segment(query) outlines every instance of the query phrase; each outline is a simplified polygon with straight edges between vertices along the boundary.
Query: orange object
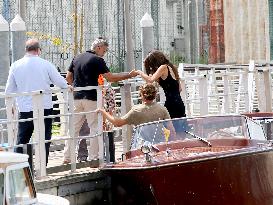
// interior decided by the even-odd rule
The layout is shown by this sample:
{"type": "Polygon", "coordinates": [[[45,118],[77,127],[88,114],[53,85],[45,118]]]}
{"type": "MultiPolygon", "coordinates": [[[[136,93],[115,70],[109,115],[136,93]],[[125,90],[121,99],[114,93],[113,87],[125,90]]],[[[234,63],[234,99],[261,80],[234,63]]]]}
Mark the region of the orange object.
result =
{"type": "Polygon", "coordinates": [[[100,74],[98,78],[98,85],[104,85],[104,79],[102,74],[100,74]]]}

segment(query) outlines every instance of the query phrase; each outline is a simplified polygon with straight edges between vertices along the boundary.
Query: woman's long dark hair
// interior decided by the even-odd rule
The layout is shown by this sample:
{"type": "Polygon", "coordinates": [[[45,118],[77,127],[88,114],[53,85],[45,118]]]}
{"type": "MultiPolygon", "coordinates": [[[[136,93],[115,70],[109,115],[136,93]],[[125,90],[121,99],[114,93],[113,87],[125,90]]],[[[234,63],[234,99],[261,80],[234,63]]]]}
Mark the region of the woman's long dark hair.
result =
{"type": "Polygon", "coordinates": [[[153,51],[151,51],[145,59],[144,61],[144,65],[147,75],[154,74],[161,65],[166,65],[171,67],[172,68],[175,75],[176,80],[179,80],[179,76],[177,67],[173,65],[161,51],[155,50],[153,51]]]}

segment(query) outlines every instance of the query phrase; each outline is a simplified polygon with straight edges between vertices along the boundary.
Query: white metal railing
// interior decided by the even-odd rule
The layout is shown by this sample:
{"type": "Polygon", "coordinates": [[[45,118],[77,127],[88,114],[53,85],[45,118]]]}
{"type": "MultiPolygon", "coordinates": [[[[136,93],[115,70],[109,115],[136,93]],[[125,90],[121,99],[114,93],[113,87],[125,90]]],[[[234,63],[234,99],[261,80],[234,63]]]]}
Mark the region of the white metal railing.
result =
{"type": "MultiPolygon", "coordinates": [[[[266,65],[261,66],[252,62],[248,65],[200,65],[180,64],[179,71],[183,88],[181,95],[186,105],[187,116],[207,115],[212,114],[235,113],[248,112],[255,108],[259,108],[260,111],[272,111],[272,98],[271,69],[266,65]]],[[[35,148],[35,166],[36,176],[41,177],[46,175],[45,150],[44,143],[69,140],[73,148],[70,150],[71,160],[71,170],[73,173],[76,169],[76,141],[81,138],[90,138],[95,136],[83,136],[77,138],[74,136],[74,116],[80,114],[87,114],[95,111],[90,109],[90,112],[74,113],[74,104],[73,93],[65,89],[58,89],[54,88],[50,91],[46,91],[58,96],[58,100],[53,103],[60,105],[60,114],[43,117],[42,95],[46,93],[45,91],[40,91],[29,93],[20,93],[8,95],[0,92],[0,99],[6,99],[6,107],[0,108],[1,112],[6,112],[7,118],[0,121],[0,144],[7,143],[7,149],[12,152],[14,147],[23,146],[21,145],[16,145],[17,122],[25,120],[18,120],[14,108],[14,97],[24,95],[32,96],[33,100],[33,118],[27,120],[33,120],[34,124],[34,130],[33,138],[31,142],[35,148]],[[62,118],[60,124],[63,129],[63,134],[48,141],[44,138],[44,118],[54,118],[56,117],[62,118]]],[[[138,77],[137,79],[128,81],[122,86],[114,88],[117,94],[116,102],[122,106],[118,109],[122,115],[128,112],[133,103],[139,102],[137,87],[144,83],[138,77]],[[132,91],[130,85],[134,85],[132,91]]],[[[102,122],[102,117],[99,115],[98,122],[97,136],[99,134],[99,162],[103,165],[104,147],[103,137],[100,137],[103,131],[102,122]]],[[[123,126],[122,130],[124,153],[128,150],[130,143],[130,126],[123,126]]],[[[75,88],[75,91],[83,90],[96,89],[98,94],[97,107],[102,107],[103,102],[102,91],[103,88],[99,86],[91,86],[87,87],[75,88]]],[[[160,102],[164,104],[165,98],[162,88],[159,92],[160,102]]]]}
{"type": "Polygon", "coordinates": [[[187,112],[187,116],[192,116],[214,114],[223,114],[248,112],[258,108],[261,111],[272,112],[272,87],[271,80],[272,76],[271,71],[272,70],[268,64],[256,64],[251,60],[249,65],[204,65],[180,64],[179,71],[183,87],[182,96],[186,105],[187,112]]]}
{"type": "MultiPolygon", "coordinates": [[[[50,91],[39,91],[28,93],[21,93],[6,95],[2,93],[0,94],[0,98],[5,98],[6,102],[6,111],[7,119],[0,122],[2,127],[6,124],[6,129],[3,128],[1,131],[2,135],[6,130],[8,137],[7,144],[5,148],[12,152],[15,147],[21,147],[24,145],[16,145],[15,142],[16,136],[15,127],[17,127],[17,123],[27,121],[33,120],[34,127],[34,131],[33,138],[30,143],[34,145],[35,149],[35,165],[36,177],[41,177],[46,176],[46,170],[45,143],[50,142],[56,141],[69,140],[72,145],[70,150],[71,162],[71,170],[73,173],[76,169],[76,149],[76,136],[74,136],[74,114],[74,103],[73,92],[70,92],[66,89],[53,89],[50,91]],[[14,99],[12,98],[23,95],[26,96],[32,96],[33,106],[33,118],[21,120],[16,119],[13,111],[14,99]],[[50,140],[45,140],[44,118],[53,118],[57,117],[64,117],[65,120],[62,122],[65,126],[67,130],[65,131],[68,135],[64,137],[57,138],[50,140]],[[43,100],[42,99],[44,94],[48,94],[49,93],[62,93],[63,97],[63,101],[57,102],[64,105],[63,113],[56,115],[44,116],[43,100]]],[[[74,91],[96,89],[98,94],[98,101],[97,107],[102,107],[102,86],[89,86],[82,88],[75,88],[74,91]]],[[[103,163],[103,141],[102,137],[99,137],[99,157],[100,163],[103,163]]],[[[102,135],[102,117],[100,114],[98,117],[98,127],[97,131],[98,135],[102,135]]],[[[86,114],[91,112],[95,112],[95,110],[88,112],[77,113],[78,114],[86,114]]],[[[95,136],[89,136],[84,138],[90,138],[95,136]]]]}

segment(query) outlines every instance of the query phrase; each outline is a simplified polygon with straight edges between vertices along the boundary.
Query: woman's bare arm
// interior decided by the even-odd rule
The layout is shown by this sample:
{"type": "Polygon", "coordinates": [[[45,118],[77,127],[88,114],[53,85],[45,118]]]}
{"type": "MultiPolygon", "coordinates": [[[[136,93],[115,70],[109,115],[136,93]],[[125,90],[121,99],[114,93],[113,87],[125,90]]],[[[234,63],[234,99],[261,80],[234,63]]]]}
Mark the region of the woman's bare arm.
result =
{"type": "Polygon", "coordinates": [[[165,74],[166,76],[167,66],[165,65],[161,65],[157,70],[152,76],[149,76],[142,71],[138,70],[139,75],[148,83],[153,83],[153,82],[158,80],[159,78],[164,76],[165,74]]]}
{"type": "Polygon", "coordinates": [[[179,81],[179,92],[182,92],[182,84],[180,78],[179,81]]]}
{"type": "Polygon", "coordinates": [[[126,120],[119,118],[115,118],[115,117],[111,115],[103,109],[97,109],[96,111],[97,113],[101,113],[103,116],[105,118],[111,122],[115,127],[119,127],[124,125],[127,124],[126,120]]]}

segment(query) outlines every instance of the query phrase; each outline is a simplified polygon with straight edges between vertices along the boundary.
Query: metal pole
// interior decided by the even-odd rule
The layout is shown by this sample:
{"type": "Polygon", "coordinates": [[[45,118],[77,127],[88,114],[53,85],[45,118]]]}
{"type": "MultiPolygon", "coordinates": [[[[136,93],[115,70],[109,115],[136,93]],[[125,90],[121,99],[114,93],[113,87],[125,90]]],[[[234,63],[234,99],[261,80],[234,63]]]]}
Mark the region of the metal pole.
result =
{"type": "Polygon", "coordinates": [[[26,1],[24,0],[19,0],[19,13],[21,17],[25,22],[26,19],[26,1]]]}
{"type": "Polygon", "coordinates": [[[75,57],[78,53],[78,10],[77,12],[78,8],[78,0],[74,0],[74,53],[73,53],[75,57]]]}
{"type": "Polygon", "coordinates": [[[9,0],[3,0],[3,14],[4,18],[8,20],[9,22],[10,18],[10,4],[9,0]]]}
{"type": "MultiPolygon", "coordinates": [[[[7,21],[0,15],[0,57],[0,63],[1,61],[0,68],[0,74],[1,72],[0,79],[0,86],[4,86],[6,83],[9,70],[10,63],[9,58],[9,26],[7,21]]],[[[0,112],[0,118],[5,118],[5,116],[4,112],[0,112]]],[[[4,107],[4,101],[0,100],[0,106],[1,108],[4,107]]]]}
{"type": "Polygon", "coordinates": [[[122,5],[119,0],[117,0],[117,15],[118,21],[117,19],[117,24],[118,40],[117,38],[118,45],[117,45],[119,49],[118,48],[119,69],[123,71],[124,71],[124,65],[123,60],[122,62],[124,52],[122,52],[122,50],[124,51],[124,43],[122,46],[121,41],[122,38],[123,40],[123,35],[122,28],[121,30],[123,20],[122,19],[121,14],[123,9],[121,9],[122,5]]]}
{"type": "Polygon", "coordinates": [[[103,25],[105,25],[101,22],[103,22],[103,9],[100,8],[103,8],[103,4],[102,0],[97,0],[97,6],[98,10],[97,8],[98,20],[98,30],[99,36],[103,36],[103,25]]]}
{"type": "MultiPolygon", "coordinates": [[[[131,86],[129,83],[127,84],[120,85],[121,101],[121,114],[122,116],[126,114],[131,108],[131,104],[132,100],[131,95],[131,86]]],[[[132,131],[132,127],[129,125],[124,125],[122,128],[122,135],[123,149],[123,153],[125,153],[130,150],[131,141],[132,131]]]]}
{"type": "MultiPolygon", "coordinates": [[[[142,52],[142,60],[143,62],[146,56],[147,56],[150,51],[154,49],[154,32],[153,30],[154,22],[150,15],[147,13],[145,13],[145,14],[142,18],[140,22],[141,30],[141,34],[142,52]]],[[[142,69],[144,72],[144,67],[142,63],[142,69]]]]}
{"type": "MultiPolygon", "coordinates": [[[[99,153],[99,165],[102,166],[103,166],[104,160],[104,144],[103,135],[99,135],[98,137],[99,153]]],[[[103,104],[103,97],[102,93],[103,91],[102,86],[99,86],[97,90],[97,106],[98,108],[102,108],[103,104]]],[[[102,134],[103,132],[103,118],[101,114],[98,114],[98,125],[97,132],[98,134],[102,134]]],[[[92,147],[89,148],[92,149],[92,147]]],[[[90,149],[89,152],[91,151],[90,149]]]]}
{"type": "Polygon", "coordinates": [[[124,0],[124,4],[125,10],[124,14],[125,22],[125,27],[126,43],[127,53],[126,58],[127,64],[127,68],[125,68],[126,71],[130,71],[130,70],[134,69],[135,65],[134,58],[133,48],[133,44],[131,30],[130,20],[129,7],[129,0],[124,0]]]}
{"type": "Polygon", "coordinates": [[[25,53],[25,49],[26,33],[26,28],[25,23],[18,13],[10,24],[11,36],[11,42],[12,58],[12,62],[13,62],[23,57],[25,53]]]}
{"type": "Polygon", "coordinates": [[[191,39],[190,32],[191,34],[190,23],[190,7],[191,1],[187,0],[187,2],[186,0],[184,4],[185,10],[184,8],[185,12],[185,42],[187,42],[186,45],[186,52],[187,62],[190,63],[191,63],[191,39]]]}
{"type": "Polygon", "coordinates": [[[159,0],[152,0],[151,3],[151,15],[154,22],[154,26],[155,38],[156,39],[155,44],[155,48],[158,49],[159,49],[159,6],[160,8],[159,0]]]}
{"type": "Polygon", "coordinates": [[[197,50],[196,56],[198,57],[194,60],[200,60],[200,41],[199,37],[200,39],[199,24],[199,2],[201,1],[197,0],[195,1],[196,7],[196,42],[197,46],[196,44],[197,47],[196,52],[197,50]]]}

